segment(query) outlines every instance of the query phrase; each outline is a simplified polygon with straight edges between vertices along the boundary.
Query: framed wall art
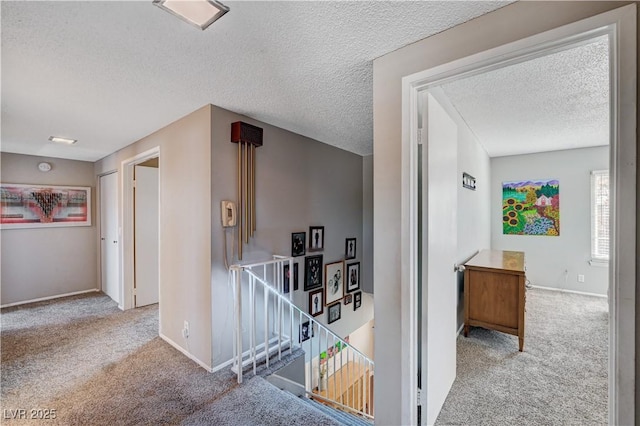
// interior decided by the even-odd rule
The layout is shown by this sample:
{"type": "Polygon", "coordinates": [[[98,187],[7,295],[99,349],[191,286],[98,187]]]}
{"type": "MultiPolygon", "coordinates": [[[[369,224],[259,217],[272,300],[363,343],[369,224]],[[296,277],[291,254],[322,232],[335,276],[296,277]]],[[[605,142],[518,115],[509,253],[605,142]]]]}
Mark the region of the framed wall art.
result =
{"type": "Polygon", "coordinates": [[[346,292],[353,292],[360,289],[360,262],[353,263],[347,264],[346,272],[346,276],[345,278],[347,283],[346,286],[346,292]]]}
{"type": "Polygon", "coordinates": [[[342,299],[344,295],[344,261],[339,261],[325,265],[325,296],[326,300],[324,304],[328,305],[342,299]]]}
{"type": "Polygon", "coordinates": [[[345,244],[345,259],[355,259],[356,257],[356,238],[347,238],[345,244]]]}
{"type": "Polygon", "coordinates": [[[560,209],[559,180],[530,180],[502,182],[502,212],[503,234],[510,235],[560,236],[560,209]]]}
{"type": "Polygon", "coordinates": [[[354,311],[361,307],[362,299],[362,293],[363,292],[359,291],[353,294],[354,298],[353,296],[354,304],[353,302],[354,307],[354,311]]]}
{"type": "Polygon", "coordinates": [[[309,309],[308,311],[310,315],[315,316],[321,315],[324,311],[324,289],[320,289],[309,292],[309,309]]]}
{"type": "Polygon", "coordinates": [[[317,288],[322,286],[322,277],[323,255],[305,256],[305,280],[304,289],[305,291],[317,288]]]}
{"type": "Polygon", "coordinates": [[[309,228],[309,234],[310,238],[309,245],[309,251],[322,251],[324,248],[324,226],[313,226],[309,228]]]}
{"type": "MultiPolygon", "coordinates": [[[[290,271],[290,267],[288,263],[283,264],[283,293],[289,293],[290,289],[291,275],[290,271]]],[[[293,267],[293,284],[294,282],[293,290],[295,291],[299,289],[298,280],[298,264],[294,262],[293,267]]]]}
{"type": "Polygon", "coordinates": [[[292,233],[291,254],[292,257],[297,257],[306,255],[306,232],[295,232],[297,233],[292,233]]]}
{"type": "Polygon", "coordinates": [[[0,183],[0,226],[4,229],[85,226],[91,226],[91,187],[29,185],[0,183]]]}
{"type": "Polygon", "coordinates": [[[313,327],[310,323],[310,321],[306,321],[301,324],[300,329],[300,340],[299,338],[300,343],[310,339],[312,337],[314,337],[314,331],[313,327]]]}
{"type": "Polygon", "coordinates": [[[347,305],[351,303],[353,299],[352,294],[346,294],[343,300],[344,305],[347,305]]]}
{"type": "Polygon", "coordinates": [[[330,324],[337,321],[341,318],[341,302],[338,302],[328,306],[328,324],[330,324]]]}

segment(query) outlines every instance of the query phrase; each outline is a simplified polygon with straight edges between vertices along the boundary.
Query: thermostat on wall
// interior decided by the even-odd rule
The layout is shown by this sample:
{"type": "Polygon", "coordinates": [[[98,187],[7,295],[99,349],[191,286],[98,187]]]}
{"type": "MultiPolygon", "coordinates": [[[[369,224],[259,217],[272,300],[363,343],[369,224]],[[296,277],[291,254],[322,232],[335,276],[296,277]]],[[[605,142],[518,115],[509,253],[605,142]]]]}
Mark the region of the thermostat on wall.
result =
{"type": "Polygon", "coordinates": [[[52,168],[50,163],[46,162],[42,162],[38,164],[38,169],[43,172],[47,172],[51,170],[52,168]]]}

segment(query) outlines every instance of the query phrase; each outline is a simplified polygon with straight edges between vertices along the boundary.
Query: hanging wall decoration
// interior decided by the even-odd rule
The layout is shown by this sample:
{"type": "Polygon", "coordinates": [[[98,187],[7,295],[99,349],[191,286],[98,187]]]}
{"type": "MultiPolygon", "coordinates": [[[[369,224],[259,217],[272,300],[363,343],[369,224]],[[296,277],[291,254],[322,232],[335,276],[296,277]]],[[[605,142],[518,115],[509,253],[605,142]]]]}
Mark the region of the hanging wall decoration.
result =
{"type": "Polygon", "coordinates": [[[54,227],[83,226],[91,226],[91,187],[54,186],[9,184],[1,183],[0,188],[0,225],[2,229],[19,228],[54,227]]]}
{"type": "Polygon", "coordinates": [[[529,180],[521,181],[502,182],[502,212],[503,234],[522,235],[532,235],[559,236],[560,232],[559,213],[559,180],[529,180]]]}
{"type": "Polygon", "coordinates": [[[253,237],[256,230],[256,210],[255,212],[256,196],[255,176],[256,168],[256,148],[263,145],[263,129],[243,122],[234,122],[231,126],[231,143],[238,143],[238,200],[237,204],[238,226],[238,259],[242,261],[243,244],[249,244],[249,238],[253,237]]]}

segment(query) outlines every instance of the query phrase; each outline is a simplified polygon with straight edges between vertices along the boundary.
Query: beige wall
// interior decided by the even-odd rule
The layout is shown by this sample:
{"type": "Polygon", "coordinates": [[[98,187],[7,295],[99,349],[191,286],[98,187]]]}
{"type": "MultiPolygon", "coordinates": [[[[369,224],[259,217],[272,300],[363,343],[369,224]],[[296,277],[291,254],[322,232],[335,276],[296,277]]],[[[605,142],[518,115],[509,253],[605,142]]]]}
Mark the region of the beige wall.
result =
{"type": "Polygon", "coordinates": [[[400,424],[406,421],[412,402],[402,399],[401,364],[396,361],[401,358],[401,290],[400,247],[401,224],[398,218],[398,208],[401,204],[401,113],[401,79],[405,76],[524,38],[613,9],[627,3],[605,2],[518,2],[393,52],[374,61],[374,212],[374,264],[376,335],[375,347],[376,369],[376,422],[380,424],[400,424]]]}
{"type": "MultiPolygon", "coordinates": [[[[214,366],[232,359],[233,302],[232,294],[227,284],[227,272],[223,264],[223,230],[221,226],[220,200],[237,200],[237,145],[230,142],[231,122],[242,121],[264,128],[264,146],[256,150],[256,197],[257,231],[254,238],[244,250],[243,262],[268,260],[272,254],[291,256],[291,232],[308,232],[310,224],[325,226],[325,249],[322,253],[325,264],[344,258],[346,237],[357,237],[357,261],[363,261],[363,167],[362,157],[299,135],[214,106],[212,110],[212,203],[212,265],[214,348],[214,366]]],[[[363,293],[362,307],[354,313],[352,305],[343,305],[341,319],[329,327],[340,336],[347,335],[371,319],[373,315],[373,301],[363,293]]],[[[308,307],[308,292],[303,291],[304,269],[304,257],[298,257],[300,289],[293,294],[294,302],[306,311],[308,307]]],[[[315,318],[326,323],[326,307],[324,315],[315,318]]],[[[231,232],[229,232],[229,254],[231,255],[231,232]]]]}
{"type": "Polygon", "coordinates": [[[211,253],[211,106],[206,106],[129,146],[95,163],[95,176],[120,168],[123,161],[155,147],[160,147],[160,285],[160,333],[206,366],[211,368],[211,289],[210,285],[211,253]],[[185,319],[190,322],[190,337],[186,340],[181,333],[185,319]]]}
{"type": "MultiPolygon", "coordinates": [[[[0,231],[1,245],[1,283],[0,304],[5,305],[89,290],[98,289],[96,266],[96,241],[97,235],[96,216],[93,212],[91,227],[68,227],[25,229],[4,229],[0,231]]],[[[92,187],[92,207],[96,206],[93,163],[89,162],[7,153],[1,153],[1,182],[6,183],[49,185],[80,186],[92,187]],[[44,160],[52,165],[52,170],[45,173],[39,171],[37,165],[44,160]]]]}

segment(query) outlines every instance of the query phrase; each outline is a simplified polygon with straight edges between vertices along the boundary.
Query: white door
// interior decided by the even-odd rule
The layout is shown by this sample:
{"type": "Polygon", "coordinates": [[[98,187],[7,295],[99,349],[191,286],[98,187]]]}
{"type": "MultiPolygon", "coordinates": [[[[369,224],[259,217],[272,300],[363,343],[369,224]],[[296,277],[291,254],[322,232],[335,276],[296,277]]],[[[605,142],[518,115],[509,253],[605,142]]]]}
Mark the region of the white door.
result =
{"type": "Polygon", "coordinates": [[[114,173],[100,177],[100,210],[101,256],[101,265],[102,291],[120,305],[121,301],[120,294],[119,277],[120,273],[118,239],[118,199],[117,195],[118,173],[114,173]]]}
{"type": "Polygon", "coordinates": [[[158,236],[159,228],[159,168],[135,165],[134,208],[134,238],[135,260],[135,306],[138,307],[158,303],[159,299],[159,240],[158,236]]]}
{"type": "Polygon", "coordinates": [[[422,258],[421,276],[422,280],[421,374],[422,394],[426,394],[426,414],[423,406],[421,418],[422,423],[432,425],[438,416],[456,376],[457,296],[457,285],[454,267],[456,260],[457,236],[457,125],[431,94],[422,93],[424,110],[421,136],[423,140],[422,173],[422,258]]]}

